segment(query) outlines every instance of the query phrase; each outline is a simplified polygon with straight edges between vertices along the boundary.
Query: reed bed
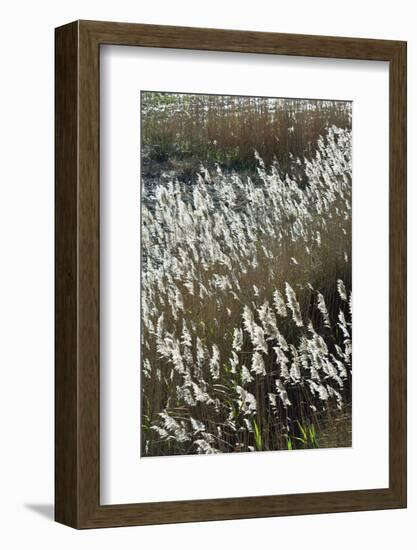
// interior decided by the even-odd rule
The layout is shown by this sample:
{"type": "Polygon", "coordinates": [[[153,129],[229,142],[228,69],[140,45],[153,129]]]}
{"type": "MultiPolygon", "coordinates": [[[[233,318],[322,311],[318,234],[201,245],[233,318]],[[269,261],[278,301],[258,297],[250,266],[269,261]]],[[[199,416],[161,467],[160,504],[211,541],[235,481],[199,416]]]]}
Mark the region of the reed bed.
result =
{"type": "Polygon", "coordinates": [[[177,161],[183,164],[188,161],[194,171],[196,159],[210,169],[218,162],[225,169],[254,171],[258,165],[253,151],[258,150],[267,166],[277,160],[279,168],[290,175],[298,167],[294,163],[294,157],[311,159],[315,155],[317,139],[332,125],[346,129],[351,127],[351,103],[342,101],[314,100],[216,95],[180,94],[153,92],[142,92],[142,144],[150,149],[150,154],[154,161],[170,161],[174,167],[177,161]]]}
{"type": "Polygon", "coordinates": [[[300,176],[285,175],[276,155],[268,154],[272,161],[268,163],[256,152],[257,177],[255,181],[236,172],[201,169],[191,184],[177,179],[159,182],[152,191],[151,199],[142,200],[142,236],[141,313],[142,317],[141,400],[142,456],[149,456],[283,450],[351,445],[351,303],[351,128],[331,126],[325,128],[314,144],[314,155],[292,157],[300,176]]]}

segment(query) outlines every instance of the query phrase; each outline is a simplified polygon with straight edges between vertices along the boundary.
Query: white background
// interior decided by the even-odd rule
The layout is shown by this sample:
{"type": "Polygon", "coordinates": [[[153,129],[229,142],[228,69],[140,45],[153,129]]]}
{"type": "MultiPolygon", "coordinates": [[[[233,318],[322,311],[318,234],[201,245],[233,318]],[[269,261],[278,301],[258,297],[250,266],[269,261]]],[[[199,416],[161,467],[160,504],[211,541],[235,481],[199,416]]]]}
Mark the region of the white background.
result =
{"type": "Polygon", "coordinates": [[[260,0],[253,2],[213,0],[209,2],[163,1],[155,0],[151,2],[76,0],[52,3],[15,1],[2,4],[0,113],[1,141],[0,182],[2,193],[0,204],[1,243],[0,298],[0,362],[2,373],[0,404],[1,440],[0,467],[0,544],[7,549],[34,547],[51,549],[98,548],[162,548],[166,545],[171,549],[227,547],[249,548],[276,545],[340,550],[369,545],[385,550],[400,546],[411,549],[415,544],[415,524],[417,509],[417,391],[415,334],[417,330],[417,236],[416,147],[417,48],[416,17],[412,1],[376,2],[351,1],[342,4],[327,0],[284,2],[260,0]],[[78,18],[217,27],[409,40],[409,282],[409,509],[405,510],[168,526],[77,532],[51,522],[53,495],[53,70],[53,27],[78,18]]]}
{"type": "Polygon", "coordinates": [[[101,193],[100,197],[101,247],[100,258],[101,314],[101,500],[102,504],[235,497],[324,491],[383,488],[388,486],[388,145],[388,64],[381,62],[312,59],[253,55],[106,46],[101,51],[101,193]],[[353,447],[343,449],[322,449],[313,451],[245,453],[204,456],[139,458],[139,423],[140,397],[139,374],[140,354],[139,275],[140,271],[139,216],[139,159],[140,143],[139,126],[140,90],[161,90],[272,96],[347,99],[353,103],[353,447]],[[374,208],[375,195],[379,196],[379,208],[374,208]],[[372,408],[368,405],[370,387],[372,391],[372,408]],[[372,208],[372,225],[368,221],[372,208]],[[379,346],[369,346],[376,340],[379,346]],[[200,70],[198,81],[194,76],[200,70]]]}

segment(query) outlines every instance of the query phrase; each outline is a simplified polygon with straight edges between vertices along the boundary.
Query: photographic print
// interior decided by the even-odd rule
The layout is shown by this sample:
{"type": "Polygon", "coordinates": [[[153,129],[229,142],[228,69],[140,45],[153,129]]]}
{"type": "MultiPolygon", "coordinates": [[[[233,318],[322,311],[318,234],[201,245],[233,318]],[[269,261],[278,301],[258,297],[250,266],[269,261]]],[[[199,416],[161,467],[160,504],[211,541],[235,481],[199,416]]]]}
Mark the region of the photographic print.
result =
{"type": "Polygon", "coordinates": [[[352,105],[351,101],[258,97],[141,91],[141,297],[141,389],[141,457],[350,447],[352,439],[352,269],[351,246],[352,192],[352,105]]]}

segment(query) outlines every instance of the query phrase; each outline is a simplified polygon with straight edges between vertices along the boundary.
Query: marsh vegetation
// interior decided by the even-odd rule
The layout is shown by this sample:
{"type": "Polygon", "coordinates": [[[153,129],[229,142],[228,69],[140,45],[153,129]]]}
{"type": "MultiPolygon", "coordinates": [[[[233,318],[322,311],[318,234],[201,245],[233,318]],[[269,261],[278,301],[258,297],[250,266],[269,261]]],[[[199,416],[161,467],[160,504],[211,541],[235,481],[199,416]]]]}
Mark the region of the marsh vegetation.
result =
{"type": "Polygon", "coordinates": [[[141,314],[142,318],[141,403],[142,455],[147,456],[351,446],[351,382],[352,378],[351,297],[351,105],[346,102],[142,93],[141,314]],[[149,177],[149,166],[153,164],[155,169],[149,177]]]}

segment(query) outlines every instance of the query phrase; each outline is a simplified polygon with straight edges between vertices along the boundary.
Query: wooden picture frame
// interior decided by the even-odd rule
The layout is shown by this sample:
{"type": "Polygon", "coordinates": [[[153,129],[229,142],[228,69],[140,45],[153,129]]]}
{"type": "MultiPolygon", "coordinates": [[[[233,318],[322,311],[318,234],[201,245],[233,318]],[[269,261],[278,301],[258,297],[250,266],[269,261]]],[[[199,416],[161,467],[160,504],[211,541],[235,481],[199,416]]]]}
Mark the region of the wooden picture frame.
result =
{"type": "Polygon", "coordinates": [[[58,522],[77,528],[92,528],[264,517],[399,508],[406,507],[406,42],[331,37],[86,21],[77,21],[56,29],[56,265],[55,466],[55,517],[58,522]],[[99,58],[100,46],[106,44],[298,56],[389,61],[390,98],[389,133],[389,345],[389,488],[379,489],[168,502],[114,505],[100,505],[99,490],[100,485],[99,448],[100,443],[99,268],[99,58]]]}

